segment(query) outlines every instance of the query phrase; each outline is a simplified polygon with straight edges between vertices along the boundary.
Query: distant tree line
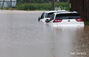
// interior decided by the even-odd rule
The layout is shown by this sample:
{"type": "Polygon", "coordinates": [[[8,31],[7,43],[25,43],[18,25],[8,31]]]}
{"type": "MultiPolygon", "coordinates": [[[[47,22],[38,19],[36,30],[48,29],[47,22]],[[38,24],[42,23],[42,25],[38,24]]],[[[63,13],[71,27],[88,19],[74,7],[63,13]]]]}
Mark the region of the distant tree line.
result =
{"type": "Polygon", "coordinates": [[[49,0],[17,0],[17,3],[45,3],[49,2],[49,0]]]}
{"type": "MultiPolygon", "coordinates": [[[[52,1],[53,0],[17,0],[17,3],[48,3],[52,1]]],[[[65,2],[69,0],[67,0],[54,0],[57,2],[65,2]]]]}

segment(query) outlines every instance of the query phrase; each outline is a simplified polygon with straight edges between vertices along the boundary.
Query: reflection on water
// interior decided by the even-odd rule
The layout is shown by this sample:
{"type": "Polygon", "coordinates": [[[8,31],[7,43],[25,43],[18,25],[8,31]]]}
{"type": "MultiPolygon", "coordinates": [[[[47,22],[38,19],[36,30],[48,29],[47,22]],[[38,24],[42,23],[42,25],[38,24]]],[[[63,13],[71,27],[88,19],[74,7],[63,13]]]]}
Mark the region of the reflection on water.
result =
{"type": "Polygon", "coordinates": [[[89,50],[88,46],[89,48],[88,43],[86,43],[84,42],[85,38],[84,40],[85,36],[83,39],[84,33],[84,27],[57,27],[55,28],[56,27],[52,28],[53,33],[52,34],[53,38],[55,38],[54,41],[55,45],[54,43],[54,49],[55,57],[70,57],[74,56],[78,57],[81,56],[79,57],[83,56],[87,57],[88,53],[87,55],[88,52],[87,51],[88,48],[89,50]],[[87,47],[86,48],[86,46],[87,46],[87,47]]]}

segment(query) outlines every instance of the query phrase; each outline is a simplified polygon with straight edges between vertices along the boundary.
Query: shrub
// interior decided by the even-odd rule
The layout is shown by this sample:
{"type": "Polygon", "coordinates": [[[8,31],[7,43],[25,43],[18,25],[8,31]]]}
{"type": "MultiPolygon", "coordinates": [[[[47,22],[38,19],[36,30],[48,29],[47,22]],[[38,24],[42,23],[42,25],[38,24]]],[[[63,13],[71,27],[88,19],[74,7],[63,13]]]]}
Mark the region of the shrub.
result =
{"type": "MultiPolygon", "coordinates": [[[[39,3],[41,4],[37,3],[26,3],[28,4],[24,3],[26,4],[18,4],[16,7],[16,9],[21,10],[51,10],[52,6],[51,7],[51,3],[39,3]]],[[[69,6],[68,2],[64,2],[60,3],[56,2],[55,5],[55,7],[60,7],[62,9],[69,10],[69,6]]]]}

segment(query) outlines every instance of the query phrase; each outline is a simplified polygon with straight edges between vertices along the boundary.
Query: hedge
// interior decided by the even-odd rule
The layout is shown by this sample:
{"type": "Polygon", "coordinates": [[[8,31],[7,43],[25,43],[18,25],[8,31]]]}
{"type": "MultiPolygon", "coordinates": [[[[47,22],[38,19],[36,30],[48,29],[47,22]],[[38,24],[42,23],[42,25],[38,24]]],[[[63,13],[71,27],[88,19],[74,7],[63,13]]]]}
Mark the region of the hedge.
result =
{"type": "MultiPolygon", "coordinates": [[[[21,10],[51,10],[52,6],[51,7],[51,3],[39,3],[41,4],[37,3],[27,3],[23,4],[18,4],[16,7],[16,9],[21,10]]],[[[56,7],[60,7],[62,9],[69,10],[69,3],[67,2],[57,3],[56,1],[55,6],[56,7]]]]}

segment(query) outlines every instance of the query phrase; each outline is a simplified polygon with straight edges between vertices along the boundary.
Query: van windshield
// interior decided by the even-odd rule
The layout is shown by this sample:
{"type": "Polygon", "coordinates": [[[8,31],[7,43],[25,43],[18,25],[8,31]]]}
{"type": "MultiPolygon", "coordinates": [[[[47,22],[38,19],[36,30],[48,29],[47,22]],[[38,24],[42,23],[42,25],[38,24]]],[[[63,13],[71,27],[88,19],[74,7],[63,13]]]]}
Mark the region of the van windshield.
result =
{"type": "Polygon", "coordinates": [[[82,17],[77,13],[68,13],[66,14],[60,14],[56,15],[56,19],[77,19],[82,17]]]}

